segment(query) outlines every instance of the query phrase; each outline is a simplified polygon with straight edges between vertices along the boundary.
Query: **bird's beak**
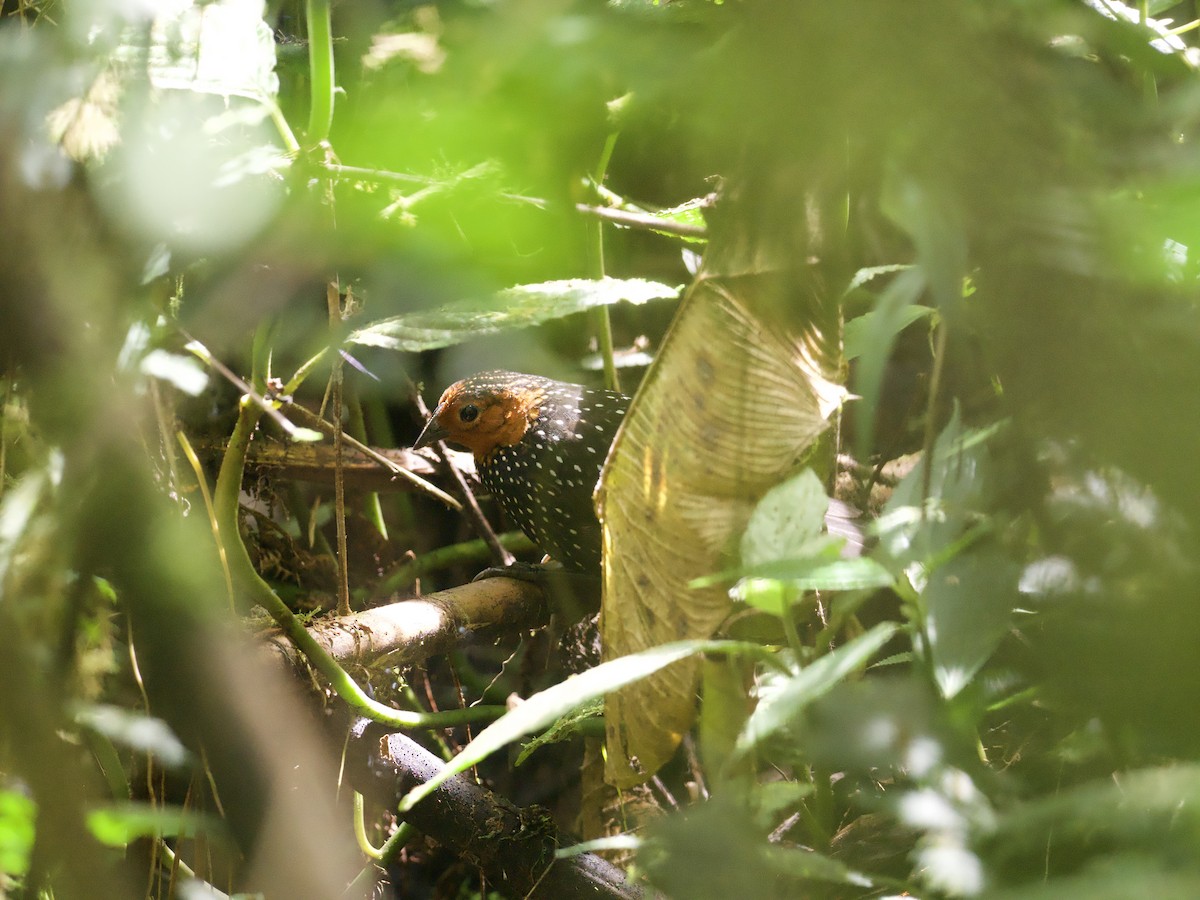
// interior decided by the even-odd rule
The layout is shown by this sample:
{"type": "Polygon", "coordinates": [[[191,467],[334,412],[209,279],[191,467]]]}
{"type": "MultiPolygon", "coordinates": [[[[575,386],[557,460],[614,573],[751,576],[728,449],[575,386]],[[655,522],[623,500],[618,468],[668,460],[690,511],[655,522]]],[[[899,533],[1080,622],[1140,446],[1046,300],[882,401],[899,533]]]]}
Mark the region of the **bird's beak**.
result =
{"type": "Polygon", "coordinates": [[[426,425],[413,445],[413,449],[417,450],[428,446],[447,437],[449,433],[438,422],[438,414],[441,410],[440,406],[431,416],[426,425]]]}

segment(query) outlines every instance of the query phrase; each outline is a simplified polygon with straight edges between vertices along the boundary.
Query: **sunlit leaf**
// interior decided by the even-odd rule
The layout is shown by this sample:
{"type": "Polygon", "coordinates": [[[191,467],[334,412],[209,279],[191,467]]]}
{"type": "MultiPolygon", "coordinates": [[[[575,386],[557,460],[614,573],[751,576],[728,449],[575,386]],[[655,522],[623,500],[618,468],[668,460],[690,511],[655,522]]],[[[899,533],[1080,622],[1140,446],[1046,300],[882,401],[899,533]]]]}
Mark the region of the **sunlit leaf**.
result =
{"type": "Polygon", "coordinates": [[[606,662],[555,685],[531,697],[501,718],[484,729],[454,757],[436,777],[413,789],[401,800],[401,812],[410,809],[451,777],[472,767],[497,750],[527,734],[546,727],[585,703],[698,653],[724,653],[760,655],[764,650],[759,645],[728,641],[686,641],[667,645],[606,662]]]}
{"type": "Polygon", "coordinates": [[[644,279],[625,279],[605,278],[600,280],[574,279],[516,286],[500,292],[491,298],[448,305],[436,310],[399,316],[379,321],[354,332],[346,339],[351,343],[410,352],[416,352],[450,346],[480,337],[529,327],[596,307],[609,305],[622,301],[639,304],[654,300],[674,299],[680,289],[644,279]]]}
{"type": "Polygon", "coordinates": [[[143,373],[167,382],[190,396],[199,396],[208,385],[208,374],[194,358],[172,353],[161,349],[153,349],[141,361],[140,368],[143,373]]]}
{"type": "Polygon", "coordinates": [[[230,96],[235,95],[266,99],[278,94],[279,82],[275,73],[276,51],[274,32],[263,18],[265,10],[263,0],[215,0],[215,2],[170,4],[153,21],[148,48],[141,46],[137,29],[130,30],[132,41],[118,50],[117,57],[131,62],[140,61],[148,50],[147,64],[152,84],[161,89],[179,89],[230,96]]]}
{"type": "Polygon", "coordinates": [[[603,710],[602,700],[597,698],[570,712],[561,718],[545,731],[523,745],[514,762],[514,766],[520,766],[534,752],[542,746],[571,739],[582,731],[585,723],[594,722],[599,723],[603,710]]]}
{"type": "MultiPolygon", "coordinates": [[[[694,580],[725,568],[760,498],[797,468],[844,399],[837,334],[819,290],[792,270],[769,265],[770,247],[710,246],[701,277],[687,296],[655,364],[637,394],[607,460],[596,498],[604,533],[605,579],[601,623],[604,654],[621,655],[675,640],[709,637],[729,612],[731,601],[722,586],[692,587],[694,580]]],[[[688,661],[607,698],[607,779],[618,786],[641,782],[668,760],[694,719],[698,666],[688,661]]]]}

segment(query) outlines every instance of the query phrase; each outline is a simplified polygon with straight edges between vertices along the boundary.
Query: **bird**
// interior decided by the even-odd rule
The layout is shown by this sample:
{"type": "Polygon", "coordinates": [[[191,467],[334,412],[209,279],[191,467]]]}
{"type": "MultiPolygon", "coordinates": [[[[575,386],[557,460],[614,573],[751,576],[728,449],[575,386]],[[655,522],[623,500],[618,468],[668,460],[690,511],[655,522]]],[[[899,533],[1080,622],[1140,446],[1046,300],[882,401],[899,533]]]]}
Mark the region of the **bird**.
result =
{"type": "Polygon", "coordinates": [[[473,455],[481,483],[499,502],[505,513],[539,548],[568,571],[599,575],[601,562],[601,530],[592,499],[602,467],[631,400],[617,392],[510,371],[486,371],[454,383],[446,389],[413,447],[418,450],[439,440],[468,449],[473,455]]]}

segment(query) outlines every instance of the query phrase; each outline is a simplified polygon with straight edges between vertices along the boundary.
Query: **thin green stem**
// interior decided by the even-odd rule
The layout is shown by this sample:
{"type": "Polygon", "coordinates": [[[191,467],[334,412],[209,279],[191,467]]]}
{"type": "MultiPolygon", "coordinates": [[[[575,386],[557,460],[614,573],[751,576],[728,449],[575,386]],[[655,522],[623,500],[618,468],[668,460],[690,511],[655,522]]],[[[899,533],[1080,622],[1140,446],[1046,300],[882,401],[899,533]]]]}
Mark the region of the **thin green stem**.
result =
{"type": "MultiPolygon", "coordinates": [[[[621,391],[616,367],[610,314],[607,306],[601,306],[592,311],[592,319],[597,332],[600,355],[603,361],[606,387],[610,390],[621,391]]],[[[594,229],[595,241],[595,252],[594,275],[597,279],[606,277],[605,264],[604,231],[603,221],[596,221],[590,226],[594,229]]],[[[597,185],[603,185],[619,133],[614,131],[608,135],[593,179],[597,185]]]]}
{"type": "Polygon", "coordinates": [[[331,0],[306,0],[306,15],[308,31],[311,92],[310,117],[306,136],[309,144],[314,146],[328,139],[333,119],[335,86],[331,8],[331,0]]]}
{"type": "Polygon", "coordinates": [[[372,886],[378,877],[378,873],[397,857],[400,851],[417,833],[416,829],[408,823],[401,823],[393,834],[378,850],[378,861],[371,860],[360,872],[346,891],[345,896],[363,896],[368,888],[372,886]]]}
{"type": "MultiPolygon", "coordinates": [[[[458,563],[486,561],[490,556],[491,550],[487,542],[481,538],[439,548],[400,564],[379,583],[379,593],[386,595],[405,588],[418,578],[433,571],[438,571],[458,563]]],[[[508,532],[496,536],[499,544],[511,552],[526,552],[535,548],[531,540],[521,532],[508,532]]]]}

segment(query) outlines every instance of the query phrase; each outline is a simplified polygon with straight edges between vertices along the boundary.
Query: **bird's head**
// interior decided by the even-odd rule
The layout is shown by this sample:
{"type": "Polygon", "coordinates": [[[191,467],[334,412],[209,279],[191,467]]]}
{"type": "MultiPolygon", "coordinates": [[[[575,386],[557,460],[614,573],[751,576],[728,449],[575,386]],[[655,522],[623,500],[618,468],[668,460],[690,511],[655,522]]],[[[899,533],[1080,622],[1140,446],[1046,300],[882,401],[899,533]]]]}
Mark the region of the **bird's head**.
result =
{"type": "Polygon", "coordinates": [[[479,374],[455,383],[445,390],[425,427],[412,447],[419,449],[440,440],[466,448],[473,453],[477,463],[486,462],[498,449],[519,443],[538,416],[546,392],[539,379],[517,373],[494,371],[479,374]]]}

